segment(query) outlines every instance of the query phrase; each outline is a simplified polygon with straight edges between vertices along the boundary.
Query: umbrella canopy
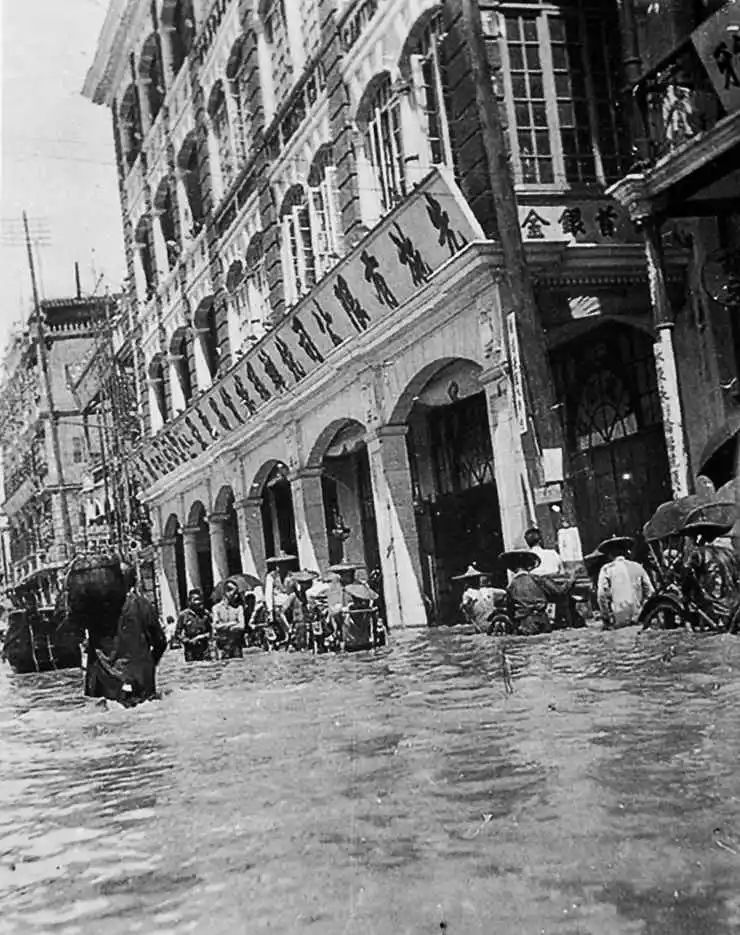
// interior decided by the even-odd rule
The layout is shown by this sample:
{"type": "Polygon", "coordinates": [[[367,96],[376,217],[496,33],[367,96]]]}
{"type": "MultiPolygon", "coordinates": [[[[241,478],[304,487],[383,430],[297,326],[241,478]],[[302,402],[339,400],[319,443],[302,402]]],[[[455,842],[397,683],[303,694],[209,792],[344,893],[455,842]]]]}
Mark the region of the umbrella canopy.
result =
{"type": "Polygon", "coordinates": [[[260,579],[255,576],[247,574],[240,573],[228,577],[216,585],[212,593],[211,598],[214,603],[222,599],[226,582],[233,581],[237,586],[241,594],[251,591],[256,587],[261,585],[260,579]]]}
{"type": "Polygon", "coordinates": [[[694,494],[661,504],[643,528],[643,535],[647,543],[654,542],[679,534],[691,513],[699,507],[711,501],[713,495],[709,492],[694,494]]]}
{"type": "Polygon", "coordinates": [[[740,432],[740,410],[730,414],[725,422],[708,440],[700,456],[698,473],[708,477],[718,488],[734,477],[737,437],[740,432]]]}
{"type": "Polygon", "coordinates": [[[700,534],[714,537],[726,534],[732,529],[736,519],[736,505],[734,501],[716,501],[701,506],[690,513],[681,531],[685,535],[700,534]]]}

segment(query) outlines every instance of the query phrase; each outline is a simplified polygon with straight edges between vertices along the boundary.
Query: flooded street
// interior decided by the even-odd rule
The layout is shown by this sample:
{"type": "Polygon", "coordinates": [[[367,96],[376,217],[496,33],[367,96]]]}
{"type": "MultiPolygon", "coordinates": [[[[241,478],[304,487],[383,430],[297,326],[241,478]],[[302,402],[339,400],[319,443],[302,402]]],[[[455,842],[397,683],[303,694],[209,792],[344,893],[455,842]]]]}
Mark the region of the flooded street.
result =
{"type": "Polygon", "coordinates": [[[390,649],[343,658],[261,653],[239,660],[185,668],[178,653],[167,652],[159,673],[163,699],[130,711],[82,699],[79,672],[19,677],[0,669],[0,933],[320,933],[324,935],[396,935],[502,933],[696,935],[740,932],[740,639],[679,634],[641,635],[633,629],[607,634],[589,630],[506,643],[513,672],[513,694],[506,693],[498,644],[484,636],[449,630],[397,634],[390,649]]]}

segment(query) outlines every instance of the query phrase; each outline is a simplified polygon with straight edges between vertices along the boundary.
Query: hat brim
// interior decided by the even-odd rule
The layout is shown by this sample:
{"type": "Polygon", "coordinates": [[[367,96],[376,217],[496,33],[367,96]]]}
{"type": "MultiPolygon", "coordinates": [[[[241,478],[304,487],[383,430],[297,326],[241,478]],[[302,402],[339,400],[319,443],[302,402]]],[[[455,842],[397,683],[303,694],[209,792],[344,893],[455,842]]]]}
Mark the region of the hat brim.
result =
{"type": "Polygon", "coordinates": [[[327,568],[329,572],[338,573],[344,571],[356,571],[363,567],[362,565],[350,563],[338,563],[327,568]]]}
{"type": "Polygon", "coordinates": [[[681,528],[680,535],[700,535],[716,537],[725,536],[733,529],[734,524],[723,524],[707,522],[690,523],[681,528]]]}
{"type": "Polygon", "coordinates": [[[295,561],[297,561],[297,556],[289,555],[281,555],[277,556],[272,556],[266,559],[266,565],[274,565],[288,563],[295,561]]]}
{"type": "Polygon", "coordinates": [[[454,581],[471,580],[479,578],[482,576],[491,573],[484,571],[476,571],[474,572],[468,571],[460,575],[452,576],[451,580],[454,581]]]}
{"type": "Polygon", "coordinates": [[[541,560],[537,554],[528,550],[510,550],[500,554],[499,559],[509,571],[513,568],[524,568],[528,571],[535,569],[541,564],[541,560]]]}
{"type": "Polygon", "coordinates": [[[291,573],[292,580],[297,583],[313,583],[319,576],[317,572],[302,570],[300,571],[291,573]]]}
{"type": "Polygon", "coordinates": [[[618,548],[631,548],[633,544],[633,539],[630,537],[620,536],[616,536],[603,541],[597,546],[597,551],[608,554],[618,548]]]}
{"type": "Polygon", "coordinates": [[[377,600],[378,596],[377,593],[361,582],[350,584],[344,589],[349,595],[358,599],[372,601],[377,600]]]}

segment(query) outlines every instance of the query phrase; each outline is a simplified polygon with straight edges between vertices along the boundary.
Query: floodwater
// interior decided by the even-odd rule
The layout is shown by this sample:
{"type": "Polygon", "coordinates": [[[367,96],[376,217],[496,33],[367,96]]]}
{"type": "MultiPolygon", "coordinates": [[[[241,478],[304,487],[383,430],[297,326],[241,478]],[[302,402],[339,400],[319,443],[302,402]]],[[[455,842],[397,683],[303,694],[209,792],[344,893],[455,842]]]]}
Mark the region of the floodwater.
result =
{"type": "Polygon", "coordinates": [[[536,935],[613,935],[719,935],[740,930],[740,638],[592,629],[506,643],[514,692],[507,693],[498,641],[455,629],[398,634],[384,651],[340,657],[273,654],[185,668],[177,653],[167,653],[159,671],[163,699],[130,711],[82,699],[79,672],[13,677],[4,666],[0,679],[0,933],[318,933],[322,935],[536,935]]]}

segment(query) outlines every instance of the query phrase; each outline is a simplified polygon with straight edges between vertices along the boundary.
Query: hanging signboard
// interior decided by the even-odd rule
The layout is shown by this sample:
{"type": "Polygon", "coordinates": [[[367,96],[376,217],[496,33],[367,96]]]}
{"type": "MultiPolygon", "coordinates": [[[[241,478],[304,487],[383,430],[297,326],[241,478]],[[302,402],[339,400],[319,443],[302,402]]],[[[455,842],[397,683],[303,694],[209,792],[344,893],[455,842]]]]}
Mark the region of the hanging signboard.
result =
{"type": "Polygon", "coordinates": [[[726,111],[732,113],[740,108],[740,3],[734,0],[726,4],[693,31],[691,38],[695,48],[726,111]]]}
{"type": "Polygon", "coordinates": [[[452,177],[445,171],[436,169],[349,254],[268,333],[189,408],[150,439],[137,451],[136,460],[144,486],[150,485],[261,414],[262,409],[295,387],[324,365],[329,357],[391,315],[401,314],[402,306],[431,279],[435,272],[473,240],[484,239],[483,232],[452,177]]]}
{"type": "Polygon", "coordinates": [[[507,327],[509,354],[511,369],[515,413],[520,434],[526,433],[528,429],[520,351],[515,313],[511,312],[507,314],[507,327]]]}

